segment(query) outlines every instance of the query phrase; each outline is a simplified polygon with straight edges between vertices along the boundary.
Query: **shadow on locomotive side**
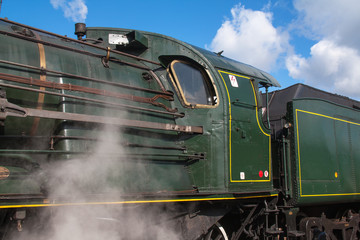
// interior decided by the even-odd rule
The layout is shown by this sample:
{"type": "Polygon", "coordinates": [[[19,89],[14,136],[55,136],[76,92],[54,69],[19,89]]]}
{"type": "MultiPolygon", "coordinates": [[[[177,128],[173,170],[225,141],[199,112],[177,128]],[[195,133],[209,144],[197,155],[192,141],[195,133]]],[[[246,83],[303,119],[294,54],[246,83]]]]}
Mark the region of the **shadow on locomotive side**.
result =
{"type": "Polygon", "coordinates": [[[355,239],[359,238],[360,166],[360,102],[300,84],[269,93],[267,88],[280,86],[276,79],[261,70],[163,35],[135,30],[108,28],[91,28],[76,23],[77,40],[51,33],[7,20],[0,19],[0,85],[1,89],[0,192],[0,232],[2,239],[64,239],[72,231],[74,239],[285,239],[355,239]]]}

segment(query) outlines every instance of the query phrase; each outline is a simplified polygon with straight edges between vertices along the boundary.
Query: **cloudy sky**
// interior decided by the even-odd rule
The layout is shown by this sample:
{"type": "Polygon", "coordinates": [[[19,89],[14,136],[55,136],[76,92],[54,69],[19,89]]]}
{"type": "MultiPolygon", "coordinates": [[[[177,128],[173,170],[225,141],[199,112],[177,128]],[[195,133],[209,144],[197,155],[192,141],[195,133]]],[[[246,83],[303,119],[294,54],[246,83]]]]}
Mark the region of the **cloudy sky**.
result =
{"type": "Polygon", "coordinates": [[[68,36],[73,36],[74,22],[84,22],[89,26],[119,27],[150,31],[165,34],[204,48],[214,51],[224,50],[223,55],[254,66],[267,71],[277,78],[283,88],[299,82],[331,92],[351,97],[360,100],[360,32],[360,0],[258,0],[134,0],[130,1],[110,0],[97,1],[93,0],[46,0],[40,1],[2,0],[0,16],[29,25],[68,36]]]}

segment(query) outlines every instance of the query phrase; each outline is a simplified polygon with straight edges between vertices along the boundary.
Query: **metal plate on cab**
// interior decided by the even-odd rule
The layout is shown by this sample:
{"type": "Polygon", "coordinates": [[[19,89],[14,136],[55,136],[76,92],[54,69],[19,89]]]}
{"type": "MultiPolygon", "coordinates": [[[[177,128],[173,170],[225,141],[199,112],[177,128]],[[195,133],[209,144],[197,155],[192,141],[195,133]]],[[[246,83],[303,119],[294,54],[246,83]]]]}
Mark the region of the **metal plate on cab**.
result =
{"type": "Polygon", "coordinates": [[[118,34],[109,34],[109,44],[124,45],[130,44],[129,43],[129,41],[126,35],[118,34]]]}
{"type": "Polygon", "coordinates": [[[9,169],[8,169],[5,167],[0,167],[0,180],[5,179],[10,175],[10,173],[9,169]]]}

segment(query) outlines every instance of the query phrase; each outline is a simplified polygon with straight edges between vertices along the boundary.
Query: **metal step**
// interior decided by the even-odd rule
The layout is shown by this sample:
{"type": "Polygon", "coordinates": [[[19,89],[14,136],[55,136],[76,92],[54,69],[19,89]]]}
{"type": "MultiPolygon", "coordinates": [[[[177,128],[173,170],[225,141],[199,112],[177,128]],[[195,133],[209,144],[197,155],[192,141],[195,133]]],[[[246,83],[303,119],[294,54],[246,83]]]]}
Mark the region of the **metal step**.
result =
{"type": "Polygon", "coordinates": [[[298,237],[305,236],[305,232],[295,230],[293,231],[288,231],[288,236],[291,237],[298,237]]]}
{"type": "Polygon", "coordinates": [[[281,234],[285,231],[279,230],[267,230],[266,233],[272,235],[276,235],[281,234]]]}

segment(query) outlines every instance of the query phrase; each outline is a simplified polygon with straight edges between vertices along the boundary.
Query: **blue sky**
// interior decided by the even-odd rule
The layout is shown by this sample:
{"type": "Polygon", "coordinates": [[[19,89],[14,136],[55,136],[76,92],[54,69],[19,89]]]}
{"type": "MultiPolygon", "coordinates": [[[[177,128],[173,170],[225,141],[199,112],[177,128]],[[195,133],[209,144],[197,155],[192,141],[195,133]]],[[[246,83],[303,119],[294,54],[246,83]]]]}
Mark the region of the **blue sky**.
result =
{"type": "Polygon", "coordinates": [[[328,91],[360,100],[360,34],[358,30],[360,26],[360,0],[255,0],[134,0],[130,1],[110,0],[97,1],[93,0],[44,0],[40,1],[10,0],[2,0],[0,16],[4,18],[60,34],[74,37],[74,22],[81,21],[92,27],[116,27],[142,30],[160,33],[174,37],[197,46],[216,51],[224,50],[223,55],[254,66],[271,73],[285,87],[299,82],[328,91]]]}

